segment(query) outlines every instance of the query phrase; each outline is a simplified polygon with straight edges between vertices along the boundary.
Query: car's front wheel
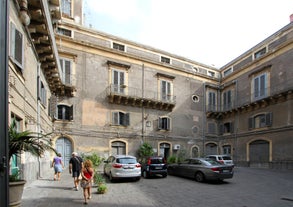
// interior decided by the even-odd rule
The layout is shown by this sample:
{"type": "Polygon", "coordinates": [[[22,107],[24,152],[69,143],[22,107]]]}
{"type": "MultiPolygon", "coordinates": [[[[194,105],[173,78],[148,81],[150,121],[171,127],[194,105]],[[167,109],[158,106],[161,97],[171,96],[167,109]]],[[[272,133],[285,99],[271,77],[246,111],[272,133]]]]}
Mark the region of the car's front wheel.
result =
{"type": "Polygon", "coordinates": [[[198,182],[203,182],[205,178],[204,179],[204,174],[201,172],[197,172],[195,175],[195,180],[198,182]]]}

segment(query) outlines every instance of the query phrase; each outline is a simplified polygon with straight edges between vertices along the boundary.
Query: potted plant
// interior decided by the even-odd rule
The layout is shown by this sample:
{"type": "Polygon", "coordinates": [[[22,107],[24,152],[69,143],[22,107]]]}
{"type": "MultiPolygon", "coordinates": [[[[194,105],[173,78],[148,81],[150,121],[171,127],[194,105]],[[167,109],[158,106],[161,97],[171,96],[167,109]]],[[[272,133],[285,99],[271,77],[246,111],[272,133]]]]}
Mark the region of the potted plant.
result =
{"type": "Polygon", "coordinates": [[[97,189],[97,193],[99,194],[103,194],[106,193],[107,189],[107,187],[105,183],[100,185],[99,185],[97,189]]]}
{"type": "MultiPolygon", "coordinates": [[[[44,135],[40,133],[32,132],[28,130],[27,131],[19,132],[16,127],[16,122],[14,118],[8,129],[8,137],[9,143],[8,147],[9,155],[9,159],[10,161],[13,155],[18,156],[23,152],[29,152],[34,155],[39,157],[47,150],[52,150],[56,153],[55,149],[52,147],[52,143],[50,139],[46,138],[49,135],[44,135]]],[[[13,174],[9,176],[9,198],[10,206],[20,206],[23,189],[26,182],[20,178],[20,170],[16,170],[13,174]]]]}
{"type": "Polygon", "coordinates": [[[96,172],[94,178],[94,182],[96,186],[97,184],[97,193],[99,194],[103,194],[107,191],[107,187],[105,183],[105,179],[101,173],[96,172]]]}

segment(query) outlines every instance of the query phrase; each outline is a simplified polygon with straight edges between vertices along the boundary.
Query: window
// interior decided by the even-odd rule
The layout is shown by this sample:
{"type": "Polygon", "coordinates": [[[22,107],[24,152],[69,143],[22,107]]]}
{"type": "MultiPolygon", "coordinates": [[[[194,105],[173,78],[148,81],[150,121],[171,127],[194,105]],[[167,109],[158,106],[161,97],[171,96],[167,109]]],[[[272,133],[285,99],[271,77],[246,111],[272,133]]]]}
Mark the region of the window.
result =
{"type": "Polygon", "coordinates": [[[71,0],[62,0],[61,4],[62,6],[62,14],[67,17],[71,17],[72,16],[71,13],[71,0]]]}
{"type": "Polygon", "coordinates": [[[17,29],[13,23],[11,21],[10,27],[11,25],[10,32],[10,56],[16,65],[22,69],[23,69],[23,56],[24,52],[23,39],[23,34],[18,30],[17,29]]]}
{"type": "Polygon", "coordinates": [[[57,28],[57,33],[62,35],[72,37],[72,33],[71,30],[66,29],[62,28],[57,28]]]}
{"type": "Polygon", "coordinates": [[[170,81],[162,80],[160,81],[161,89],[160,91],[161,95],[161,100],[164,101],[172,101],[172,94],[171,90],[172,92],[171,87],[172,85],[170,81]]]}
{"type": "Polygon", "coordinates": [[[170,64],[171,61],[169,60],[171,59],[163,56],[161,56],[161,62],[164,63],[170,64]]]}
{"type": "Polygon", "coordinates": [[[232,73],[234,71],[232,70],[234,69],[230,68],[228,69],[223,72],[223,76],[225,77],[232,73]]]}
{"type": "Polygon", "coordinates": [[[117,93],[124,94],[125,92],[126,85],[125,84],[125,71],[114,69],[112,71],[112,88],[113,86],[112,91],[113,91],[117,93]]]}
{"type": "Polygon", "coordinates": [[[208,72],[208,76],[215,77],[215,72],[209,71],[208,72]]]}
{"type": "Polygon", "coordinates": [[[130,117],[129,113],[119,112],[112,112],[112,123],[113,125],[122,126],[129,126],[130,124],[130,117]]]}
{"type": "Polygon", "coordinates": [[[232,93],[230,89],[229,91],[225,91],[223,94],[223,110],[226,111],[231,109],[232,107],[232,93]]]}
{"type": "Polygon", "coordinates": [[[265,73],[258,76],[257,76],[253,79],[253,83],[254,95],[253,93],[254,100],[258,100],[266,97],[267,95],[268,84],[267,77],[267,73],[265,73]]]}
{"type": "Polygon", "coordinates": [[[208,123],[208,134],[216,134],[216,124],[214,123],[208,123]]]}
{"type": "Polygon", "coordinates": [[[254,53],[254,59],[256,59],[262,56],[266,53],[266,47],[265,47],[260,50],[254,53]]]}
{"type": "Polygon", "coordinates": [[[66,85],[71,85],[71,73],[72,63],[71,61],[66,59],[60,58],[61,72],[62,72],[61,77],[62,82],[66,85]]]}
{"type": "Polygon", "coordinates": [[[268,127],[272,125],[272,113],[265,113],[263,114],[259,114],[253,117],[250,117],[249,120],[249,129],[254,129],[259,128],[268,127]]]}
{"type": "Polygon", "coordinates": [[[233,133],[234,129],[233,127],[234,127],[232,122],[228,122],[224,123],[224,124],[219,127],[221,127],[220,132],[220,134],[231,133],[233,133]]]}
{"type": "Polygon", "coordinates": [[[47,92],[43,83],[40,78],[39,76],[38,79],[38,98],[43,106],[46,106],[47,102],[47,92]]]}
{"type": "Polygon", "coordinates": [[[113,49],[118,49],[116,50],[123,51],[124,53],[125,49],[125,46],[121,44],[115,43],[113,43],[113,49]]]}
{"type": "Polygon", "coordinates": [[[199,102],[199,96],[195,95],[192,95],[192,101],[196,103],[199,102]]]}
{"type": "Polygon", "coordinates": [[[57,119],[60,120],[73,120],[73,106],[69,106],[61,104],[60,103],[57,107],[58,111],[57,112],[57,119]]]}
{"type": "Polygon", "coordinates": [[[215,111],[216,109],[216,96],[215,92],[209,92],[208,95],[208,111],[215,111]]]}
{"type": "Polygon", "coordinates": [[[170,128],[170,118],[166,117],[160,117],[158,121],[158,129],[161,130],[168,130],[169,132],[170,128]]]}
{"type": "Polygon", "coordinates": [[[223,154],[227,155],[231,155],[231,145],[225,145],[221,148],[223,148],[223,154]]]}

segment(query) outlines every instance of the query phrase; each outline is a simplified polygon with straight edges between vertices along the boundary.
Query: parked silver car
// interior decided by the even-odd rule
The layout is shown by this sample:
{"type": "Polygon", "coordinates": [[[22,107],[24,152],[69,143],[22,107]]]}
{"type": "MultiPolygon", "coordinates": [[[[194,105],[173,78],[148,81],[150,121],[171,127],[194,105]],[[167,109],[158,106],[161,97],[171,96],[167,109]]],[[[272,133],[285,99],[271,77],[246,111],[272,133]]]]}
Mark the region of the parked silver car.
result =
{"type": "Polygon", "coordinates": [[[223,164],[232,165],[234,165],[233,161],[231,157],[232,156],[226,155],[207,155],[206,158],[210,158],[211,159],[219,162],[223,164]]]}
{"type": "Polygon", "coordinates": [[[199,182],[202,182],[206,180],[222,180],[232,178],[234,173],[233,169],[234,167],[230,165],[225,165],[207,158],[190,158],[181,163],[171,164],[168,165],[168,174],[173,175],[192,178],[199,182]]]}
{"type": "Polygon", "coordinates": [[[111,156],[105,161],[104,162],[104,174],[109,177],[110,182],[111,181],[124,178],[133,178],[138,181],[141,177],[141,164],[137,162],[137,161],[136,157],[128,155],[114,155],[116,156],[111,156]]]}

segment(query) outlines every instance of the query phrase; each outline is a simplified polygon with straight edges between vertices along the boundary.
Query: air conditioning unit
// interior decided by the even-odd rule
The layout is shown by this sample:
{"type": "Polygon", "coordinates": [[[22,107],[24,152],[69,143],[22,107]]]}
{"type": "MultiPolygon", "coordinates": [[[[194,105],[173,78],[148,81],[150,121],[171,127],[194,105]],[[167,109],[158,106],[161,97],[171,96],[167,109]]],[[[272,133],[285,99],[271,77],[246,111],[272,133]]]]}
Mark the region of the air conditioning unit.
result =
{"type": "Polygon", "coordinates": [[[173,148],[175,150],[179,150],[180,149],[180,145],[179,144],[175,144],[173,148]]]}

